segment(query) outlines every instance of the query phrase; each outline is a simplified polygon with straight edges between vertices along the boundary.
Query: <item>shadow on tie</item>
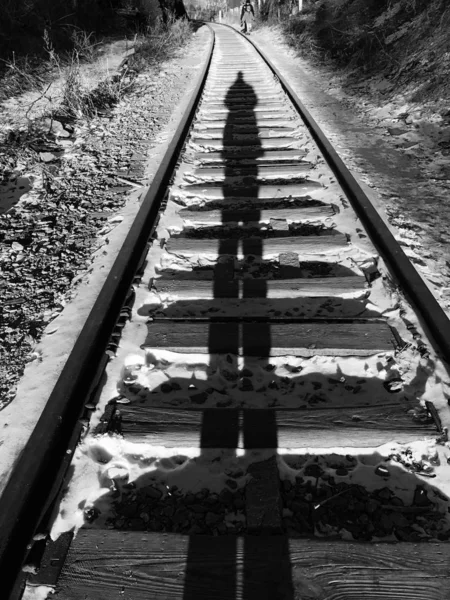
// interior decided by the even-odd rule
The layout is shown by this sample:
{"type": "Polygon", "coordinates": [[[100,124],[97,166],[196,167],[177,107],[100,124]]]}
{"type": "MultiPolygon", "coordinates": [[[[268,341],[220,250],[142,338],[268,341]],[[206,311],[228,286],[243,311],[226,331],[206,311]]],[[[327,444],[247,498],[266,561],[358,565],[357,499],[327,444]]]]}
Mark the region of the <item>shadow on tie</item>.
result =
{"type": "MultiPolygon", "coordinates": [[[[203,596],[209,600],[233,600],[238,597],[247,600],[290,600],[294,598],[287,536],[256,535],[215,537],[190,535],[185,577],[184,600],[197,600],[203,596]]],[[[253,87],[244,80],[243,73],[239,72],[235,81],[228,90],[225,101],[228,111],[224,132],[222,153],[226,176],[223,185],[224,205],[222,213],[223,238],[219,245],[219,255],[214,275],[214,298],[238,298],[238,287],[234,279],[233,266],[238,257],[239,244],[242,243],[244,262],[250,255],[254,261],[262,260],[263,242],[261,238],[242,236],[226,239],[226,224],[231,221],[229,209],[234,208],[232,200],[236,174],[235,167],[240,151],[251,150],[252,161],[245,168],[245,193],[248,201],[238,209],[245,209],[248,222],[259,223],[261,210],[257,207],[258,191],[258,158],[264,154],[258,134],[259,130],[255,110],[258,101],[253,87]],[[237,136],[244,128],[248,137],[245,141],[237,136]]],[[[237,410],[212,408],[204,410],[201,428],[201,447],[234,449],[238,446],[241,415],[244,447],[249,450],[259,448],[278,448],[275,411],[266,409],[237,410]]],[[[238,355],[242,347],[242,371],[246,366],[246,358],[250,344],[255,345],[247,323],[231,322],[229,326],[234,346],[233,354],[238,355]]],[[[262,367],[267,364],[271,346],[270,325],[262,323],[259,332],[259,355],[262,367]]],[[[209,330],[208,353],[216,354],[221,343],[219,325],[211,322],[209,330]]],[[[261,279],[256,291],[254,286],[250,289],[244,278],[243,297],[267,297],[267,284],[261,279]]],[[[242,376],[238,365],[236,376],[242,376]]]]}

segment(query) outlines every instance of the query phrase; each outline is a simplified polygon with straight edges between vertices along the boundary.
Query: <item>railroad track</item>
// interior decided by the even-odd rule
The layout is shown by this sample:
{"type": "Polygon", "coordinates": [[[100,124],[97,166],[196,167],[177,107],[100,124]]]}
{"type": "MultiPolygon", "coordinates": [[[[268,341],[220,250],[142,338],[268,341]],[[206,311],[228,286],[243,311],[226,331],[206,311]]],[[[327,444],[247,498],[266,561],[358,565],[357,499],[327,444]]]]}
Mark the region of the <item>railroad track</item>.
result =
{"type": "Polygon", "coordinates": [[[181,152],[181,131],[155,181],[95,309],[53,394],[48,410],[0,502],[1,562],[11,599],[51,589],[58,600],[126,598],[309,599],[448,599],[450,503],[440,484],[447,478],[444,392],[447,372],[436,352],[448,357],[448,322],[376,213],[305,111],[303,120],[293,93],[245,38],[228,27],[214,25],[215,45],[198,107],[194,98],[184,128],[191,127],[181,152]],[[36,531],[23,575],[16,576],[25,545],[36,531]],[[394,280],[399,279],[416,308],[417,318],[394,280]],[[78,419],[83,403],[90,422],[78,419]]]}

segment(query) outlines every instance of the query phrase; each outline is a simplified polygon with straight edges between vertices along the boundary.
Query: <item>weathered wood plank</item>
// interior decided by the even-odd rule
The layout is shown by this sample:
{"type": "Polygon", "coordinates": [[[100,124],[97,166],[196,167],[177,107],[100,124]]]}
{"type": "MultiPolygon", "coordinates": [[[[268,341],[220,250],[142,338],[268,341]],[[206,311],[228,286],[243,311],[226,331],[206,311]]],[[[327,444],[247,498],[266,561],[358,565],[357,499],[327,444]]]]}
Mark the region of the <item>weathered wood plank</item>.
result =
{"type": "MultiPolygon", "coordinates": [[[[122,432],[126,439],[137,442],[144,442],[155,446],[207,448],[234,447],[298,448],[313,447],[374,447],[391,442],[406,443],[426,437],[436,437],[435,425],[414,422],[404,405],[397,403],[388,406],[342,407],[306,410],[261,409],[245,409],[245,418],[251,421],[251,415],[269,412],[273,414],[273,424],[270,430],[261,426],[255,429],[243,424],[244,413],[241,412],[236,426],[244,429],[246,438],[224,439],[231,432],[226,420],[227,413],[237,414],[237,408],[202,409],[195,405],[189,410],[132,404],[121,406],[122,432]],[[216,422],[209,420],[205,425],[204,412],[219,414],[216,422]],[[254,429],[263,440],[255,441],[248,432],[254,429]]],[[[352,402],[357,405],[357,398],[352,398],[352,402]]]]}
{"type": "Polygon", "coordinates": [[[258,121],[265,119],[290,119],[294,120],[296,116],[293,111],[288,108],[284,111],[265,111],[253,112],[250,108],[249,110],[235,111],[231,114],[226,109],[222,108],[223,109],[216,109],[209,111],[200,109],[198,113],[198,118],[202,121],[229,120],[229,121],[234,120],[243,119],[247,120],[250,119],[258,121]]]}
{"type": "MultiPolygon", "coordinates": [[[[241,93],[239,94],[210,94],[204,96],[202,105],[223,106],[229,106],[232,114],[235,106],[241,107],[242,106],[247,106],[251,109],[255,104],[254,100],[245,96],[241,93]]],[[[277,104],[282,105],[284,99],[283,95],[275,93],[266,92],[261,94],[258,99],[258,104],[262,103],[265,105],[277,104]]]]}
{"type": "MultiPolygon", "coordinates": [[[[205,85],[205,91],[210,90],[218,90],[226,92],[230,91],[230,83],[226,82],[221,78],[214,78],[207,81],[207,88],[205,85]]],[[[266,90],[271,91],[275,89],[275,80],[270,80],[270,77],[269,80],[265,80],[259,84],[254,90],[256,94],[261,91],[266,90]]],[[[249,86],[247,81],[241,83],[235,79],[232,83],[232,90],[244,90],[248,93],[249,86]]]]}
{"type": "MultiPolygon", "coordinates": [[[[243,289],[247,298],[251,296],[261,299],[261,281],[265,289],[265,298],[270,299],[325,297],[352,297],[365,295],[369,289],[366,279],[362,276],[348,276],[344,277],[290,279],[269,279],[265,280],[259,279],[235,280],[233,281],[241,291],[239,295],[243,296],[243,289]]],[[[152,289],[166,299],[175,299],[190,300],[205,299],[214,300],[214,281],[206,280],[191,280],[187,279],[181,280],[154,279],[152,289]]]]}
{"type": "Polygon", "coordinates": [[[372,544],[287,538],[283,536],[247,536],[239,539],[232,537],[184,536],[177,534],[91,530],[81,530],[74,540],[54,597],[60,600],[110,600],[117,597],[132,600],[309,600],[448,600],[450,584],[450,545],[433,543],[415,544],[372,544]]]}
{"type": "Polygon", "coordinates": [[[284,137],[287,142],[298,139],[299,136],[295,129],[290,129],[283,127],[274,127],[261,129],[256,127],[245,132],[234,129],[210,129],[202,131],[193,131],[190,138],[197,144],[197,139],[208,140],[222,140],[226,142],[236,141],[245,145],[251,145],[267,139],[279,139],[284,137]]]}
{"type": "MultiPolygon", "coordinates": [[[[223,70],[220,71],[220,78],[211,74],[213,78],[208,80],[205,91],[215,91],[219,89],[232,92],[242,90],[248,94],[249,84],[246,78],[256,75],[262,76],[261,69],[255,66],[247,71],[247,67],[243,75],[244,81],[237,80],[237,70],[229,69],[224,65],[223,70]],[[229,83],[224,81],[224,78],[232,82],[231,87],[229,83]]],[[[260,84],[252,90],[256,95],[264,89],[271,90],[281,90],[278,84],[269,76],[268,78],[264,78],[260,84]]]]}
{"type": "Polygon", "coordinates": [[[296,164],[290,165],[250,166],[242,165],[234,167],[227,166],[217,167],[203,167],[195,168],[192,174],[198,178],[206,179],[209,181],[228,181],[233,178],[246,177],[253,179],[280,179],[283,177],[297,177],[313,170],[313,164],[304,162],[299,162],[296,164]]]}
{"type": "Polygon", "coordinates": [[[212,128],[222,128],[229,127],[238,129],[245,128],[249,126],[261,128],[274,127],[288,127],[292,126],[293,121],[287,118],[259,119],[255,119],[255,115],[250,115],[246,118],[236,119],[235,120],[231,114],[228,119],[217,119],[213,121],[209,120],[200,120],[195,124],[194,129],[198,131],[211,129],[212,128]]]}
{"type": "Polygon", "coordinates": [[[262,72],[256,65],[252,68],[247,67],[243,70],[242,77],[242,81],[238,79],[238,72],[242,71],[241,64],[239,69],[234,67],[228,69],[226,65],[220,68],[220,73],[215,73],[213,72],[209,75],[208,82],[215,90],[217,86],[221,85],[229,89],[238,89],[242,87],[248,91],[250,86],[253,88],[252,93],[255,93],[262,86],[269,84],[272,89],[276,89],[276,80],[272,78],[271,74],[262,72]]]}
{"type": "MultiPolygon", "coordinates": [[[[273,320],[291,322],[297,322],[309,320],[330,322],[330,315],[344,319],[365,319],[382,318],[380,312],[357,292],[353,298],[334,297],[266,299],[258,297],[256,292],[252,298],[250,293],[244,298],[239,298],[239,291],[236,285],[237,281],[222,280],[218,279],[215,289],[216,298],[209,300],[205,299],[187,300],[173,299],[165,300],[163,305],[155,305],[155,299],[153,295],[148,298],[148,305],[144,303],[140,309],[140,314],[146,314],[156,320],[187,320],[191,321],[198,320],[204,321],[209,318],[216,320],[221,318],[273,320]]],[[[264,289],[260,287],[259,294],[264,289]]]]}
{"type": "Polygon", "coordinates": [[[230,103],[224,99],[223,100],[219,99],[205,98],[201,103],[201,108],[205,109],[212,108],[218,108],[225,107],[232,112],[236,110],[245,109],[256,110],[254,109],[265,110],[275,108],[279,110],[283,110],[285,106],[285,102],[283,102],[283,97],[267,98],[262,99],[262,101],[255,104],[254,98],[247,98],[241,97],[233,99],[230,103]]]}
{"type": "Polygon", "coordinates": [[[263,135],[263,137],[274,137],[273,132],[276,132],[276,137],[280,137],[288,133],[287,138],[292,136],[289,134],[295,133],[299,129],[294,127],[283,124],[276,125],[275,123],[268,124],[264,126],[254,123],[247,124],[243,123],[235,123],[223,126],[217,125],[213,126],[211,125],[200,128],[193,129],[194,136],[200,137],[204,136],[210,139],[219,139],[233,135],[254,135],[258,136],[266,132],[270,135],[263,135]]]}
{"type": "Polygon", "coordinates": [[[233,255],[240,259],[250,255],[255,255],[265,260],[277,257],[280,253],[295,252],[301,256],[326,254],[345,249],[348,245],[347,235],[338,233],[334,235],[302,236],[260,239],[255,238],[234,239],[230,238],[221,240],[208,238],[203,239],[180,237],[170,237],[164,248],[170,253],[185,257],[202,257],[215,258],[226,255],[233,255]]]}
{"type": "Polygon", "coordinates": [[[235,162],[241,164],[256,164],[265,163],[270,164],[274,161],[291,161],[300,160],[307,155],[307,151],[302,149],[284,150],[270,150],[262,154],[258,151],[254,151],[244,148],[236,151],[216,152],[200,152],[195,155],[196,160],[204,164],[219,163],[225,161],[230,164],[235,162]]]}
{"type": "Polygon", "coordinates": [[[343,323],[286,323],[266,324],[270,329],[270,334],[266,333],[258,323],[245,323],[241,325],[239,348],[236,347],[236,333],[229,323],[214,323],[214,332],[209,322],[201,323],[177,323],[175,327],[173,322],[161,323],[151,322],[147,324],[148,334],[142,347],[161,348],[173,351],[208,353],[237,353],[247,356],[282,356],[286,355],[307,356],[369,356],[380,352],[395,351],[395,339],[391,330],[385,322],[343,323]]]}
{"type": "Polygon", "coordinates": [[[222,210],[198,211],[186,209],[179,210],[179,216],[186,221],[191,221],[197,224],[218,225],[225,223],[231,223],[268,222],[272,219],[281,218],[293,222],[299,222],[330,218],[335,215],[335,208],[331,205],[297,208],[271,209],[264,209],[259,211],[251,210],[222,210]]]}
{"type": "Polygon", "coordinates": [[[243,136],[235,139],[209,138],[201,137],[190,140],[198,146],[219,149],[243,146],[246,147],[257,147],[263,150],[273,148],[281,148],[288,149],[298,144],[299,140],[295,138],[279,137],[259,137],[251,136],[245,137],[243,136]]]}
{"type": "MultiPolygon", "coordinates": [[[[288,116],[293,113],[286,106],[279,103],[273,104],[264,103],[264,104],[254,106],[242,104],[233,106],[232,114],[233,116],[242,115],[253,115],[257,118],[259,114],[276,114],[280,118],[288,116]]],[[[220,114],[226,117],[230,112],[229,108],[224,104],[217,103],[217,104],[205,103],[200,106],[198,117],[201,118],[204,113],[211,114],[220,114]]]]}
{"type": "MultiPolygon", "coordinates": [[[[242,73],[243,80],[237,80],[238,69],[229,66],[225,63],[220,69],[220,76],[217,74],[211,73],[211,79],[208,79],[208,83],[212,89],[217,89],[219,86],[229,90],[231,81],[231,89],[245,89],[248,93],[249,85],[249,78],[255,75],[265,75],[261,71],[260,65],[245,65],[242,60],[239,69],[242,73]]],[[[263,87],[267,87],[271,89],[279,89],[276,81],[271,74],[267,74],[267,76],[261,79],[261,83],[253,90],[255,94],[263,87]]]]}
{"type": "Polygon", "coordinates": [[[266,199],[275,200],[280,200],[294,198],[303,198],[314,191],[322,189],[322,185],[319,182],[308,180],[301,183],[277,185],[260,185],[255,188],[241,187],[219,186],[199,184],[186,185],[181,188],[173,188],[172,195],[176,197],[183,196],[194,198],[201,198],[207,200],[242,200],[246,201],[266,199]]]}
{"type": "MultiPolygon", "coordinates": [[[[248,93],[248,86],[241,86],[233,84],[231,88],[229,84],[218,83],[208,89],[206,87],[203,98],[207,99],[214,94],[220,94],[222,98],[231,97],[229,98],[241,97],[248,93]]],[[[278,91],[273,85],[260,83],[254,91],[259,98],[261,96],[272,95],[278,91]]],[[[278,97],[285,98],[285,96],[278,94],[278,97]]]]}

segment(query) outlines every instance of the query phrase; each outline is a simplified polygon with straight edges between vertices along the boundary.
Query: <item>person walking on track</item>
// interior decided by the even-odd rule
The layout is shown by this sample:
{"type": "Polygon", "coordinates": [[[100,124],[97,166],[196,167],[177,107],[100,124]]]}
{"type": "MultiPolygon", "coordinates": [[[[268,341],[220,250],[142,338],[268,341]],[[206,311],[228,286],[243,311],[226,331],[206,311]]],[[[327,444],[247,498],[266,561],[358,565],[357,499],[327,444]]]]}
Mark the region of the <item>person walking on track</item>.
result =
{"type": "Polygon", "coordinates": [[[255,17],[254,8],[250,0],[246,0],[242,6],[241,11],[241,24],[243,32],[249,35],[251,31],[253,23],[255,17]]]}

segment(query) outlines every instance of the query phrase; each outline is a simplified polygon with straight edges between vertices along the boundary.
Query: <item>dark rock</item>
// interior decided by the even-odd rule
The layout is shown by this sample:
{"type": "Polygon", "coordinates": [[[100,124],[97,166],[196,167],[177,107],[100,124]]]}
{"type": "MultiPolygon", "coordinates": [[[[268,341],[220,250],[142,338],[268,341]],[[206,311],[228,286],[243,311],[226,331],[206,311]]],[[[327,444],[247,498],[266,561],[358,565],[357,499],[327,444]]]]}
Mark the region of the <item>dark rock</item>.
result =
{"type": "Polygon", "coordinates": [[[407,542],[412,541],[410,536],[412,531],[414,531],[409,528],[405,527],[397,527],[396,525],[394,533],[397,538],[401,541],[407,542]]]}
{"type": "Polygon", "coordinates": [[[383,501],[389,501],[393,495],[393,493],[389,488],[385,487],[381,489],[376,491],[375,493],[378,498],[379,499],[383,501]]]}
{"type": "Polygon", "coordinates": [[[336,472],[336,475],[340,476],[344,476],[348,475],[348,470],[344,467],[338,467],[335,472],[336,472]]]}
{"type": "Polygon", "coordinates": [[[238,497],[233,500],[233,505],[236,510],[241,510],[245,508],[245,500],[242,498],[241,498],[238,497]]]}
{"type": "Polygon", "coordinates": [[[359,525],[368,525],[370,521],[370,519],[367,513],[363,513],[358,516],[357,521],[359,525]]]}
{"type": "Polygon", "coordinates": [[[207,511],[208,510],[206,506],[199,504],[193,504],[189,506],[189,510],[193,511],[195,513],[206,513],[207,511]]]}
{"type": "Polygon", "coordinates": [[[135,501],[120,507],[120,515],[126,517],[134,517],[137,513],[138,505],[135,501]]]}
{"type": "Polygon", "coordinates": [[[241,377],[246,377],[248,378],[253,376],[253,372],[249,369],[248,368],[244,368],[241,372],[241,377]]]}
{"type": "Polygon", "coordinates": [[[183,508],[177,508],[174,514],[172,519],[174,524],[184,524],[188,521],[189,513],[187,509],[183,508]]]}
{"type": "Polygon", "coordinates": [[[410,523],[406,516],[399,512],[393,512],[391,513],[390,517],[393,524],[396,528],[398,527],[402,528],[407,527],[410,523]]]}
{"type": "Polygon", "coordinates": [[[376,524],[385,534],[389,534],[392,533],[394,525],[393,521],[390,514],[384,513],[383,512],[380,518],[377,522],[376,524]]]}
{"type": "Polygon", "coordinates": [[[369,514],[371,514],[378,510],[381,505],[376,499],[371,498],[371,499],[368,500],[366,504],[366,509],[369,514]]]}
{"type": "Polygon", "coordinates": [[[292,483],[288,480],[287,479],[282,481],[282,487],[283,491],[288,492],[291,490],[292,490],[292,483]]]}
{"type": "Polygon", "coordinates": [[[417,506],[421,506],[425,507],[426,506],[430,506],[432,503],[428,497],[426,490],[422,487],[421,486],[417,486],[415,492],[414,491],[413,505],[417,506]]]}
{"type": "Polygon", "coordinates": [[[188,534],[191,535],[201,535],[205,533],[205,528],[201,526],[202,525],[196,523],[188,530],[188,534]]]}
{"type": "Polygon", "coordinates": [[[175,507],[172,505],[168,505],[163,508],[161,512],[162,514],[163,515],[167,517],[173,517],[175,512],[175,507]]]}
{"type": "Polygon", "coordinates": [[[216,525],[218,522],[223,520],[222,516],[213,512],[207,512],[205,516],[205,524],[209,526],[216,525]]]}
{"type": "Polygon", "coordinates": [[[226,505],[230,505],[233,501],[233,496],[232,492],[228,489],[224,489],[219,493],[219,498],[222,503],[226,505]]]}
{"type": "Polygon", "coordinates": [[[398,497],[395,496],[390,499],[390,504],[394,506],[404,506],[404,503],[402,499],[398,497]]]}
{"type": "Polygon", "coordinates": [[[308,515],[310,511],[310,505],[306,502],[295,501],[293,502],[292,502],[290,507],[293,512],[295,513],[299,513],[303,515],[308,515]]]}
{"type": "Polygon", "coordinates": [[[128,522],[128,526],[130,530],[137,531],[143,530],[146,528],[145,524],[141,518],[136,517],[131,519],[128,522]]]}
{"type": "Polygon", "coordinates": [[[151,531],[155,531],[157,532],[162,531],[164,530],[164,526],[159,519],[153,519],[149,522],[148,527],[151,531]]]}
{"type": "Polygon", "coordinates": [[[236,489],[238,486],[237,482],[235,480],[231,479],[227,479],[225,483],[226,483],[226,485],[232,489],[236,489]]]}
{"type": "Polygon", "coordinates": [[[221,522],[217,524],[216,527],[217,530],[220,535],[224,535],[227,534],[227,527],[224,522],[221,522]]]}
{"type": "Polygon", "coordinates": [[[225,398],[225,399],[217,401],[216,404],[217,407],[224,408],[230,406],[233,402],[234,401],[230,398],[225,398]]]}
{"type": "Polygon", "coordinates": [[[237,380],[239,376],[237,372],[235,371],[231,371],[227,369],[222,369],[221,372],[222,376],[228,381],[233,381],[237,380]]]}
{"type": "Polygon", "coordinates": [[[148,498],[156,499],[160,499],[162,497],[163,493],[161,490],[151,486],[147,486],[149,487],[146,487],[141,490],[141,494],[145,495],[148,498]]]}
{"type": "Polygon", "coordinates": [[[388,469],[384,466],[382,465],[378,465],[375,470],[375,474],[382,477],[390,477],[390,473],[388,469]]]}
{"type": "Polygon", "coordinates": [[[252,391],[254,388],[252,382],[249,378],[244,378],[241,383],[240,388],[243,391],[252,391]]]}
{"type": "Polygon", "coordinates": [[[201,393],[190,395],[190,399],[193,403],[200,404],[204,404],[208,398],[208,394],[205,392],[201,392],[201,393]]]}
{"type": "Polygon", "coordinates": [[[323,469],[317,464],[311,464],[305,466],[304,473],[303,471],[304,476],[313,477],[317,477],[317,478],[321,476],[323,472],[323,469]]]}

